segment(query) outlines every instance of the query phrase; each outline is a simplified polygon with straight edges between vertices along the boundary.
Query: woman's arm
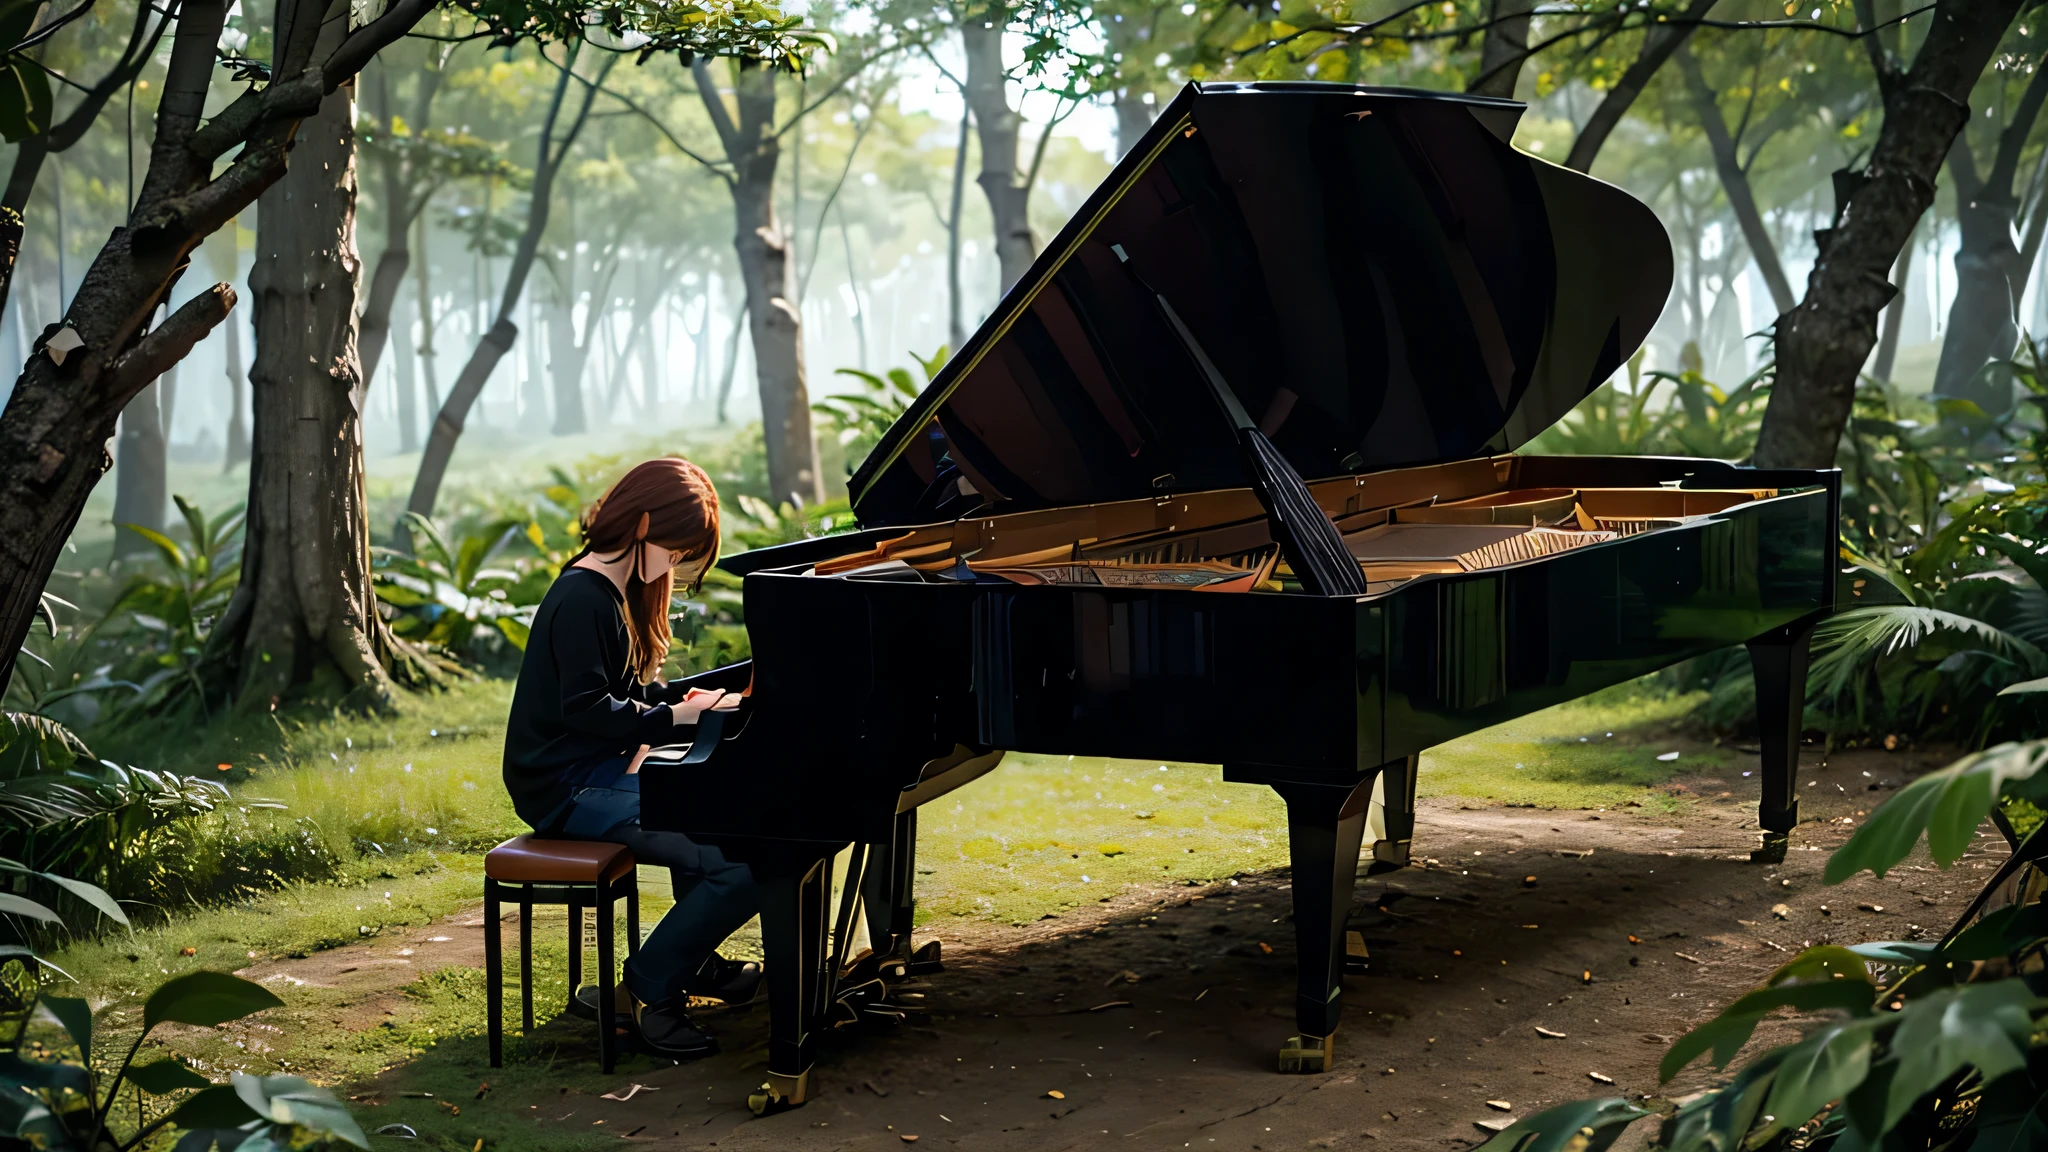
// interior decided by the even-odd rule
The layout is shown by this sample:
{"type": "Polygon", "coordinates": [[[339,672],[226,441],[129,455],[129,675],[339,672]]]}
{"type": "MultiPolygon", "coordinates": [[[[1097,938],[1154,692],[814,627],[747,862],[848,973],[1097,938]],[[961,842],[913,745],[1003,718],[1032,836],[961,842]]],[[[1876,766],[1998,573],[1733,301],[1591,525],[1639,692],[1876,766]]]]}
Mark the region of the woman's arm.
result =
{"type": "Polygon", "coordinates": [[[617,649],[617,620],[612,605],[565,604],[552,629],[553,655],[562,694],[562,710],[565,726],[577,731],[618,741],[622,747],[643,743],[664,743],[676,719],[669,704],[612,695],[614,670],[625,667],[625,652],[617,649]]]}

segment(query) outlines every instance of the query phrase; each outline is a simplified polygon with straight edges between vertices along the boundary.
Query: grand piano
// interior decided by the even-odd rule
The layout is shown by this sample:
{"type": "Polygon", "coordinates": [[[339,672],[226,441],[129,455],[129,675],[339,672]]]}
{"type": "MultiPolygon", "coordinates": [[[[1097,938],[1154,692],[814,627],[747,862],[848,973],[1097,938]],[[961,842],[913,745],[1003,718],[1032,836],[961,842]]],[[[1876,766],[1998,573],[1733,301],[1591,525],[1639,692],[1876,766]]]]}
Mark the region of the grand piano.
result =
{"type": "Polygon", "coordinates": [[[916,808],[996,767],[1004,751],[1218,763],[1224,781],[1273,787],[1286,802],[1298,966],[1295,1034],[1280,1047],[1281,1071],[1327,1070],[1341,1014],[1353,877],[1408,861],[1419,754],[1431,746],[1728,645],[1749,646],[1762,728],[1761,855],[1781,857],[1798,816],[1794,779],[1808,638],[1833,601],[1839,486],[1836,472],[1752,469],[1707,459],[1516,455],[1623,365],[1659,317],[1672,279],[1671,247],[1653,212],[1620,189],[1513,149],[1519,103],[1408,90],[1291,83],[1189,85],[850,478],[859,531],[738,554],[753,661],[698,676],[698,683],[752,690],[738,712],[709,715],[685,761],[645,777],[643,822],[712,843],[751,865],[761,886],[772,1034],[758,1113],[804,1102],[819,1030],[878,1004],[888,981],[938,966],[934,947],[911,948],[916,808]],[[1359,572],[1342,595],[1319,588],[1248,467],[1237,432],[1255,425],[1359,572]],[[839,852],[850,857],[837,923],[828,895],[839,852]],[[845,942],[858,915],[875,947],[856,964],[845,942]]]}

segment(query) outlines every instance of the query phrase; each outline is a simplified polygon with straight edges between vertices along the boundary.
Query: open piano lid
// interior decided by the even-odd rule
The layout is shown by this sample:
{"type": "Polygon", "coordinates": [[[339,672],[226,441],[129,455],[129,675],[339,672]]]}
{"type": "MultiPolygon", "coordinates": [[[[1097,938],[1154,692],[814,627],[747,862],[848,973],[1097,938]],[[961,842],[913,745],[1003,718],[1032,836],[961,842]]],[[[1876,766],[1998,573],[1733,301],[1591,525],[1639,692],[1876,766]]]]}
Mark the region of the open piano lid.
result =
{"type": "Polygon", "coordinates": [[[1253,418],[1306,479],[1511,451],[1559,419],[1625,362],[1659,316],[1673,277],[1670,243],[1655,214],[1621,189],[1519,152],[1507,143],[1524,105],[1496,99],[1319,83],[1188,85],[867,458],[849,484],[858,520],[868,528],[1246,484],[1233,428],[1137,278],[1164,294],[1253,418]],[[1128,253],[1138,278],[1120,266],[1113,244],[1128,253]]]}

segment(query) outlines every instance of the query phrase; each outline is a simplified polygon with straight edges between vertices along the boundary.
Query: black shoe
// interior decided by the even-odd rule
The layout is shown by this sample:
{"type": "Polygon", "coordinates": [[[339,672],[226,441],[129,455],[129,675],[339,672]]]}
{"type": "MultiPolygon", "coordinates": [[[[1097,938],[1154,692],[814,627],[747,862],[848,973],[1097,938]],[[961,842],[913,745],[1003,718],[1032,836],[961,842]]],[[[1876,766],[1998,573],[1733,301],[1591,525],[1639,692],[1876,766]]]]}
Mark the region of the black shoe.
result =
{"type": "Polygon", "coordinates": [[[693,1023],[684,1009],[677,1005],[654,1007],[636,1002],[635,1020],[642,1046],[653,1055],[677,1061],[688,1061],[711,1055],[718,1051],[717,1040],[693,1023]]]}
{"type": "Polygon", "coordinates": [[[759,962],[730,960],[714,952],[685,986],[691,996],[717,999],[729,1005],[739,1005],[751,1001],[757,993],[763,978],[763,967],[759,962]]]}
{"type": "MultiPolygon", "coordinates": [[[[583,985],[577,988],[571,1000],[566,1007],[567,1012],[582,1019],[595,1021],[598,1013],[600,990],[596,985],[583,985]]],[[[614,1012],[616,1017],[631,1019],[633,1012],[633,1001],[631,995],[622,983],[614,986],[614,1012]]]]}

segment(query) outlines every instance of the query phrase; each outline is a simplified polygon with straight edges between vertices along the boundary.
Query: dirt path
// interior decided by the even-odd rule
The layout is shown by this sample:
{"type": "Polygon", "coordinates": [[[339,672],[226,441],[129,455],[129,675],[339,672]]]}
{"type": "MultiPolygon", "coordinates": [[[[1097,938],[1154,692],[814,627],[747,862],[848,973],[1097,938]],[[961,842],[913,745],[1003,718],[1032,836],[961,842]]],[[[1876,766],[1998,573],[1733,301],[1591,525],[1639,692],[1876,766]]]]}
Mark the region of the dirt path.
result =
{"type": "MultiPolygon", "coordinates": [[[[825,1036],[811,1105],[764,1121],[749,1118],[743,1098],[762,1077],[763,1004],[706,1013],[728,1051],[690,1066],[627,1065],[613,1090],[647,1086],[625,1102],[565,1089],[549,1097],[475,1103],[531,1118],[536,1139],[600,1129],[664,1148],[814,1149],[902,1147],[905,1140],[983,1150],[1092,1148],[1457,1149],[1487,1137],[1474,1122],[1522,1116],[1570,1098],[1600,1094],[1682,1095],[1710,1082],[1700,1065],[1660,1090],[1654,1070],[1669,1041],[1753,985],[1803,944],[1939,934],[2004,852],[1991,838],[1952,872],[1936,872],[1921,855],[1882,881],[1865,876],[1833,889],[1819,883],[1827,854],[1884,792],[1869,787],[1928,764],[1882,753],[1850,753],[1804,767],[1806,816],[1784,865],[1753,864],[1754,760],[1739,761],[1719,778],[1685,777],[1672,786],[1700,798],[1678,815],[1425,806],[1417,836],[1427,865],[1360,883],[1354,922],[1372,950],[1370,974],[1349,979],[1335,1073],[1284,1078],[1273,1071],[1276,1049],[1291,1029],[1292,951],[1286,875],[1262,874],[1196,887],[1138,889],[1024,928],[960,921],[936,926],[947,951],[947,972],[899,990],[918,1016],[896,1029],[825,1036]]],[[[350,1006],[365,1028],[394,1007],[404,981],[436,965],[481,965],[481,918],[474,910],[404,937],[251,967],[253,978],[361,990],[350,1006]]],[[[588,1051],[588,1024],[564,1018],[543,1026],[568,1060],[588,1051]]],[[[1759,1034],[1774,1043],[1795,1031],[1782,1023],[1759,1034]]],[[[398,1092],[402,1069],[382,1085],[398,1092]]]]}

